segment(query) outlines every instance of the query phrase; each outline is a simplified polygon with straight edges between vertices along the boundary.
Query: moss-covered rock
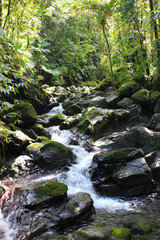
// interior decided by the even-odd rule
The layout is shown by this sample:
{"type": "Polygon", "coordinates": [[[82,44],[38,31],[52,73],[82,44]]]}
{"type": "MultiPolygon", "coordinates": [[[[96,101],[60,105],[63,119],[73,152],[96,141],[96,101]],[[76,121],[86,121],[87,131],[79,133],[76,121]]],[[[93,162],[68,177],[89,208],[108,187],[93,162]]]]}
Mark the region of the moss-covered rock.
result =
{"type": "Polygon", "coordinates": [[[129,97],[133,95],[133,94],[141,89],[141,87],[138,83],[134,82],[130,81],[132,82],[127,82],[122,85],[118,90],[118,93],[121,99],[122,98],[129,97]]]}
{"type": "Polygon", "coordinates": [[[54,115],[49,118],[49,122],[50,121],[52,125],[60,125],[64,120],[65,122],[65,116],[63,114],[59,113],[55,115],[54,115]]]}
{"type": "Polygon", "coordinates": [[[70,106],[63,111],[64,114],[70,116],[72,116],[82,112],[82,108],[78,105],[76,104],[74,104],[70,106]]]}
{"type": "Polygon", "coordinates": [[[55,203],[59,203],[64,201],[67,197],[67,193],[68,187],[63,183],[53,181],[51,182],[50,182],[28,190],[26,189],[23,194],[26,196],[26,201],[24,203],[25,207],[29,208],[30,209],[34,209],[40,206],[50,206],[54,204],[55,203]],[[28,198],[27,196],[31,195],[28,198]]]}
{"type": "Polygon", "coordinates": [[[37,136],[36,142],[39,142],[48,141],[48,138],[43,136],[39,136],[38,138],[37,136]]]}
{"type": "Polygon", "coordinates": [[[10,124],[8,123],[12,123],[16,120],[18,125],[25,127],[27,127],[35,123],[36,123],[37,119],[37,113],[36,111],[30,103],[26,102],[22,102],[14,105],[10,108],[5,111],[4,110],[3,116],[2,118],[5,123],[10,124]],[[20,122],[17,121],[18,119],[20,122]]]}
{"type": "Polygon", "coordinates": [[[155,104],[158,99],[160,99],[160,92],[159,91],[156,91],[152,92],[149,98],[150,101],[152,105],[155,104]]]}
{"type": "Polygon", "coordinates": [[[73,156],[72,152],[69,148],[62,144],[58,142],[47,140],[49,141],[43,141],[38,143],[34,143],[28,146],[27,148],[27,152],[33,156],[36,165],[37,164],[39,167],[44,168],[50,170],[55,170],[63,168],[67,168],[73,161],[73,156]]]}
{"type": "Polygon", "coordinates": [[[77,114],[71,117],[68,117],[64,120],[66,121],[63,121],[60,125],[60,130],[64,130],[65,128],[65,130],[75,127],[80,121],[82,117],[82,114],[80,113],[78,114],[77,114]]]}
{"type": "Polygon", "coordinates": [[[44,136],[49,138],[50,137],[50,133],[44,128],[42,124],[35,124],[32,126],[32,130],[39,136],[44,136]]]}
{"type": "Polygon", "coordinates": [[[146,89],[142,89],[132,95],[132,98],[138,103],[145,107],[146,106],[148,105],[149,101],[149,91],[146,89]]]}
{"type": "Polygon", "coordinates": [[[17,98],[19,98],[23,100],[25,99],[27,102],[31,103],[36,110],[38,114],[40,114],[44,113],[49,110],[49,105],[50,95],[45,91],[37,84],[32,81],[27,83],[27,88],[23,87],[20,88],[18,94],[17,93],[17,98]]]}

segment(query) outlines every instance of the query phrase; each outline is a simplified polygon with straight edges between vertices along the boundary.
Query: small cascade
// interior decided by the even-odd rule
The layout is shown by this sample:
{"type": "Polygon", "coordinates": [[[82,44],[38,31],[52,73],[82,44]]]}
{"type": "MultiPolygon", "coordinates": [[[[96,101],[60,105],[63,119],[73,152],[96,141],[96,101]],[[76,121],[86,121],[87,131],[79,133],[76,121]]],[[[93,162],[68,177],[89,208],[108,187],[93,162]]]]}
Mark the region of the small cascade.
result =
{"type": "MultiPolygon", "coordinates": [[[[8,203],[10,205],[11,200],[12,202],[12,189],[4,185],[5,192],[2,197],[1,200],[0,207],[1,205],[0,212],[0,239],[5,240],[13,240],[15,235],[16,235],[16,230],[12,229],[10,225],[11,225],[9,221],[9,217],[10,213],[8,213],[12,210],[8,207],[8,203]],[[7,215],[6,216],[6,217],[3,216],[7,215]]],[[[2,183],[1,186],[3,185],[2,183]]]]}

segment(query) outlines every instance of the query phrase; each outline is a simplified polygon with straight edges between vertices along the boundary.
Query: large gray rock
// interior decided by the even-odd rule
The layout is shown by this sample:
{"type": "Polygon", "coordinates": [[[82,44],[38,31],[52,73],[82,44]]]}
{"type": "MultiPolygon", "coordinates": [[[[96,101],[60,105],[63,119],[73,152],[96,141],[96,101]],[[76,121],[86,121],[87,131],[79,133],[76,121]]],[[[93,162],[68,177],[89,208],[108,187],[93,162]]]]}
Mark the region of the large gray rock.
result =
{"type": "Polygon", "coordinates": [[[153,178],[158,181],[160,180],[160,151],[157,151],[156,154],[155,159],[151,165],[150,166],[153,178]]]}
{"type": "Polygon", "coordinates": [[[117,183],[123,190],[124,194],[127,196],[138,196],[143,194],[150,193],[153,188],[153,183],[151,177],[147,174],[140,168],[136,166],[123,166],[125,167],[121,167],[118,171],[114,173],[114,179],[117,183]]]}

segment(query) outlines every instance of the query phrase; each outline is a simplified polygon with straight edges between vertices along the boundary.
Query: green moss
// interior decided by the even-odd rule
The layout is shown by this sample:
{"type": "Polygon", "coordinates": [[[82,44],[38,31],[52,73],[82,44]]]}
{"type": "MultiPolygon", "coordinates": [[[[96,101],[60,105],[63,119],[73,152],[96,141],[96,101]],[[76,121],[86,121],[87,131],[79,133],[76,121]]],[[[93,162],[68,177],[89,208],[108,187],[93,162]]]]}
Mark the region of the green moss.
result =
{"type": "Polygon", "coordinates": [[[154,91],[150,96],[150,100],[153,104],[154,103],[160,98],[160,92],[158,91],[154,91]]]}
{"type": "Polygon", "coordinates": [[[43,141],[42,144],[44,144],[41,149],[41,153],[42,152],[47,149],[49,150],[53,150],[57,153],[59,153],[61,157],[65,157],[66,155],[66,153],[67,155],[69,151],[68,147],[67,147],[64,145],[58,142],[53,141],[49,140],[45,141],[43,141]]]}
{"type": "Polygon", "coordinates": [[[133,94],[141,89],[141,85],[137,84],[139,83],[133,82],[131,81],[130,83],[130,81],[125,83],[118,89],[118,93],[121,98],[128,97],[132,96],[133,94]]]}
{"type": "Polygon", "coordinates": [[[140,228],[143,232],[147,233],[151,231],[151,227],[149,223],[144,219],[142,219],[144,218],[140,219],[137,223],[140,228]]]}
{"type": "Polygon", "coordinates": [[[148,102],[149,98],[149,91],[146,89],[142,89],[140,90],[134,94],[133,94],[132,98],[140,102],[144,103],[148,102]]]}
{"type": "Polygon", "coordinates": [[[130,235],[130,230],[127,228],[117,228],[113,227],[112,230],[112,234],[115,238],[119,239],[123,239],[129,237],[130,235]]]}
{"type": "Polygon", "coordinates": [[[38,150],[44,145],[44,141],[43,143],[39,142],[37,143],[33,143],[28,146],[27,145],[27,149],[29,152],[33,152],[38,150]]]}
{"type": "Polygon", "coordinates": [[[43,136],[39,136],[38,138],[37,136],[36,142],[39,142],[48,141],[48,138],[43,136]]]}
{"type": "Polygon", "coordinates": [[[77,213],[76,208],[74,203],[71,203],[67,205],[67,210],[73,215],[75,215],[77,213]]]}
{"type": "Polygon", "coordinates": [[[42,124],[35,124],[32,126],[32,130],[39,136],[49,136],[50,135],[48,131],[44,128],[42,124]]]}
{"type": "Polygon", "coordinates": [[[50,119],[61,118],[65,118],[65,116],[63,114],[59,113],[51,117],[50,118],[50,119]]]}
{"type": "Polygon", "coordinates": [[[88,119],[86,118],[84,119],[77,125],[77,129],[80,133],[84,134],[87,130],[88,127],[90,123],[88,119]]]}
{"type": "Polygon", "coordinates": [[[57,182],[50,182],[48,183],[43,186],[41,186],[35,189],[35,191],[38,197],[39,196],[56,196],[65,194],[67,192],[68,188],[66,184],[57,182]]]}

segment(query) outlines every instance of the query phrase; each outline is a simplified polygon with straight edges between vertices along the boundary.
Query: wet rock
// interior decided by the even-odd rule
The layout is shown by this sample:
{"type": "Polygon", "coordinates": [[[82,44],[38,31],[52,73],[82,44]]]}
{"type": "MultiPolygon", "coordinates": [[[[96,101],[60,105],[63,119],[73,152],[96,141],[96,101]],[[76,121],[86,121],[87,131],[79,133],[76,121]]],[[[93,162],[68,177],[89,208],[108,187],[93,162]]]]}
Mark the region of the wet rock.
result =
{"type": "Polygon", "coordinates": [[[134,101],[129,98],[125,98],[123,99],[117,103],[118,107],[119,107],[123,109],[128,109],[126,110],[130,109],[130,108],[134,103],[134,101]]]}
{"type": "Polygon", "coordinates": [[[49,122],[50,121],[52,125],[60,125],[64,120],[65,122],[65,116],[62,114],[59,113],[49,118],[49,122]]]}
{"type": "Polygon", "coordinates": [[[59,216],[59,221],[57,222],[57,226],[60,231],[62,230],[62,231],[67,227],[74,226],[72,225],[80,224],[86,221],[88,222],[88,219],[92,216],[94,212],[93,201],[88,193],[79,193],[74,196],[71,197],[68,202],[65,206],[62,212],[59,216]]]}
{"type": "Polygon", "coordinates": [[[125,167],[121,167],[115,174],[114,172],[114,178],[118,185],[122,188],[125,193],[126,196],[137,196],[145,194],[151,192],[153,188],[153,183],[151,177],[139,168],[134,166],[123,166],[125,167]]]}
{"type": "Polygon", "coordinates": [[[68,116],[72,116],[82,112],[82,108],[78,105],[74,104],[70,106],[63,111],[64,114],[68,116]]]}
{"type": "Polygon", "coordinates": [[[34,143],[28,146],[26,150],[27,150],[27,152],[33,156],[33,159],[36,165],[43,169],[53,170],[62,169],[60,168],[66,169],[70,164],[74,162],[74,158],[71,149],[58,142],[47,140],[49,141],[38,142],[40,143],[34,143]]]}
{"type": "Polygon", "coordinates": [[[53,205],[54,203],[58,203],[62,202],[67,199],[67,192],[68,188],[65,184],[57,182],[50,182],[28,190],[26,189],[23,190],[23,206],[24,206],[29,209],[33,209],[41,207],[49,207],[53,205]]]}
{"type": "Polygon", "coordinates": [[[26,155],[20,155],[19,157],[15,158],[13,162],[10,167],[10,169],[15,173],[13,174],[17,174],[19,175],[24,174],[25,171],[30,171],[33,166],[32,165],[32,158],[30,156],[26,155]]]}
{"type": "Polygon", "coordinates": [[[136,214],[131,214],[133,215],[126,216],[122,221],[123,225],[128,228],[132,230],[130,231],[135,234],[146,234],[150,232],[151,232],[151,227],[150,225],[145,218],[141,216],[136,214]]]}

